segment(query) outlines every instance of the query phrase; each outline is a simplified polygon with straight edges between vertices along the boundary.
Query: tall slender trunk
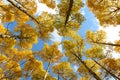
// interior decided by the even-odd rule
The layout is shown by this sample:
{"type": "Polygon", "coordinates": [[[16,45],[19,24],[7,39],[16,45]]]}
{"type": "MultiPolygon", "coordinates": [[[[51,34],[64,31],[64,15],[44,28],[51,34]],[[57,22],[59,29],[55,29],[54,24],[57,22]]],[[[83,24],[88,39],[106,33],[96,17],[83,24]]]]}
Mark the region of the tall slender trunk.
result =
{"type": "Polygon", "coordinates": [[[45,80],[47,76],[50,66],[51,62],[49,60],[48,64],[45,74],[43,80],[45,80]]]}
{"type": "Polygon", "coordinates": [[[70,14],[72,9],[73,4],[73,0],[70,0],[69,4],[69,8],[66,14],[66,17],[64,25],[65,24],[66,27],[67,22],[69,19],[70,14]]]}
{"type": "Polygon", "coordinates": [[[82,61],[82,59],[80,57],[73,53],[74,56],[82,63],[89,72],[92,76],[93,74],[93,77],[97,80],[102,80],[99,76],[88,67],[84,61],[82,61]]]}
{"type": "Polygon", "coordinates": [[[108,70],[103,66],[94,59],[92,59],[93,61],[101,67],[108,73],[113,77],[119,80],[120,80],[120,78],[118,77],[114,74],[108,70]]]}
{"type": "Polygon", "coordinates": [[[116,46],[120,46],[120,44],[115,44],[111,43],[99,42],[93,42],[93,43],[105,45],[116,46]]]}
{"type": "Polygon", "coordinates": [[[59,78],[59,72],[58,74],[58,80],[59,80],[60,76],[59,78]]]}
{"type": "Polygon", "coordinates": [[[39,25],[46,26],[41,23],[33,16],[24,9],[23,6],[16,5],[18,4],[18,2],[11,0],[6,0],[9,2],[15,7],[24,13],[28,16],[39,25]]]}

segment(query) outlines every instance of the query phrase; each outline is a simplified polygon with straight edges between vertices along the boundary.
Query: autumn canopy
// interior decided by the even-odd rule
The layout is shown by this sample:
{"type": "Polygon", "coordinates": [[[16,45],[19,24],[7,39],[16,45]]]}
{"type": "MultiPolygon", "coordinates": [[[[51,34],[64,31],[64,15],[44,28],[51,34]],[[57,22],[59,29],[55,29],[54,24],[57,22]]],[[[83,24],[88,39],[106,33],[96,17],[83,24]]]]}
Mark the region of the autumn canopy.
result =
{"type": "Polygon", "coordinates": [[[116,40],[114,43],[110,42],[107,42],[106,38],[107,38],[105,30],[99,30],[95,31],[89,30],[86,33],[86,37],[84,38],[78,33],[83,22],[87,19],[81,14],[80,9],[87,5],[90,11],[94,14],[96,18],[99,22],[102,27],[108,27],[111,25],[115,26],[120,25],[120,0],[88,0],[84,4],[82,0],[59,0],[59,4],[54,0],[0,0],[0,80],[109,80],[111,79],[120,80],[120,58],[113,58],[110,53],[114,51],[119,54],[120,52],[120,40],[116,40]],[[44,4],[49,8],[56,9],[56,14],[52,14],[44,11],[39,15],[35,15],[37,10],[38,6],[37,7],[38,2],[44,4]],[[51,37],[51,33],[55,30],[57,30],[58,34],[64,38],[61,42],[52,42],[50,45],[48,42],[51,37]],[[44,47],[36,52],[33,48],[34,43],[37,45],[40,38],[44,43],[44,47]],[[62,46],[62,51],[60,51],[59,46],[62,46]],[[16,23],[16,25],[10,26],[12,23],[16,23]],[[73,67],[77,67],[76,72],[73,67]]]}

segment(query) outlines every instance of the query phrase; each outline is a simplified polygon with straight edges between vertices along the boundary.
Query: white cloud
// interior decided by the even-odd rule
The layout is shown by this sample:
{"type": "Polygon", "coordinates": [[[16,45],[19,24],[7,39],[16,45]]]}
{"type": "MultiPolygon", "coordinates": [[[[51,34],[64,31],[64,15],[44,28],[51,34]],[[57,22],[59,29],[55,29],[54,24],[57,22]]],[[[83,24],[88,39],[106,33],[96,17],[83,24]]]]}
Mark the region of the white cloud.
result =
{"type": "Polygon", "coordinates": [[[44,4],[43,3],[39,3],[38,0],[36,0],[37,6],[37,10],[36,14],[38,15],[41,14],[42,11],[45,11],[52,14],[56,14],[56,13],[55,9],[52,9],[48,7],[44,4]]]}
{"type": "Polygon", "coordinates": [[[99,30],[103,30],[106,31],[107,35],[107,41],[110,42],[114,42],[115,40],[119,40],[120,39],[119,34],[120,29],[120,25],[119,25],[115,27],[114,26],[110,26],[105,28],[101,27],[99,27],[99,30]]]}
{"type": "Polygon", "coordinates": [[[114,51],[111,53],[113,58],[120,58],[120,53],[118,53],[114,51]]]}
{"type": "Polygon", "coordinates": [[[51,41],[56,42],[61,42],[62,38],[63,37],[59,35],[57,30],[55,28],[54,30],[51,34],[52,38],[51,37],[51,41]]]}
{"type": "Polygon", "coordinates": [[[73,66],[74,72],[78,72],[77,71],[79,67],[75,65],[73,66]]]}
{"type": "Polygon", "coordinates": [[[83,8],[80,12],[82,15],[85,15],[85,12],[83,8]]]}
{"type": "MultiPolygon", "coordinates": [[[[57,30],[55,28],[54,30],[51,34],[52,38],[51,36],[51,41],[55,42],[59,42],[60,43],[61,42],[63,37],[59,35],[57,30]]],[[[59,45],[58,48],[62,53],[62,45],[59,45]]]]}
{"type": "MultiPolygon", "coordinates": [[[[44,4],[38,2],[38,0],[36,0],[37,6],[37,8],[38,6],[37,11],[35,15],[39,15],[44,11],[45,11],[52,14],[56,14],[57,12],[56,13],[56,8],[54,9],[52,9],[48,7],[44,4]]],[[[59,42],[59,44],[62,40],[62,36],[59,35],[57,30],[55,28],[54,30],[51,34],[52,38],[51,36],[51,41],[55,42],[59,42]]],[[[59,45],[58,48],[62,53],[62,45],[59,45]]],[[[58,0],[56,3],[58,4],[58,0]]]]}
{"type": "MultiPolygon", "coordinates": [[[[104,30],[107,34],[107,39],[106,37],[107,41],[108,42],[112,42],[113,44],[115,40],[120,40],[119,33],[120,29],[120,25],[117,26],[113,27],[115,26],[110,26],[105,28],[100,26],[99,29],[100,30],[104,30]]],[[[111,53],[112,57],[115,58],[120,58],[120,54],[114,51],[112,52],[111,53]]]]}
{"type": "Polygon", "coordinates": [[[4,3],[8,5],[10,3],[6,0],[3,0],[4,3]]]}
{"type": "Polygon", "coordinates": [[[62,45],[59,45],[58,47],[58,51],[59,49],[62,54],[63,52],[62,45]]]}
{"type": "Polygon", "coordinates": [[[80,13],[83,15],[85,15],[85,10],[86,6],[85,6],[81,8],[80,13]]]}

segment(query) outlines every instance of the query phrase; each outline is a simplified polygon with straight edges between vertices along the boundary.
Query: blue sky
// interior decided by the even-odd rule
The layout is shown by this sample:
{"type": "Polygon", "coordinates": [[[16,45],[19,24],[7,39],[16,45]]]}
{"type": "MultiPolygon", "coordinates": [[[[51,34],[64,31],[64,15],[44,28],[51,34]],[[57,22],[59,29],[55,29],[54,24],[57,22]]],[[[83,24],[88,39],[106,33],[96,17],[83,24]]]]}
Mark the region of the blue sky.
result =
{"type": "MultiPolygon", "coordinates": [[[[108,34],[112,32],[108,31],[112,28],[108,29],[109,28],[101,28],[100,24],[99,26],[99,21],[98,21],[93,13],[89,11],[87,6],[85,2],[87,1],[85,0],[84,1],[85,5],[80,11],[84,16],[86,19],[82,24],[80,30],[78,32],[84,39],[86,35],[86,31],[89,30],[95,31],[99,29],[101,29],[106,30],[106,31],[108,34]]],[[[50,42],[58,41],[58,42],[62,41],[62,38],[64,38],[60,36],[56,33],[58,32],[56,31],[52,33],[52,37],[50,41],[47,42],[51,43],[50,42]]],[[[46,10],[44,11],[51,11],[49,12],[54,14],[55,13],[54,10],[50,10],[47,8],[46,8],[42,11],[46,10]]],[[[38,44],[42,45],[41,46],[41,48],[44,46],[42,40],[40,40],[38,44]]],[[[74,70],[75,71],[76,71],[78,67],[74,65],[72,65],[72,66],[74,70]]],[[[114,39],[110,37],[109,41],[110,40],[111,41],[114,39]]],[[[117,29],[113,32],[116,32],[113,34],[111,35],[113,35],[117,32],[115,31],[119,29],[117,29]]],[[[63,61],[68,59],[65,58],[62,59],[63,61]]],[[[116,54],[116,56],[114,52],[114,55],[115,57],[119,55],[116,54]]],[[[119,36],[117,35],[117,33],[115,37],[119,36]]],[[[37,46],[36,44],[36,48],[37,50],[37,46]]],[[[112,30],[114,30],[113,27],[112,30]]],[[[112,79],[110,80],[115,80],[113,79],[112,79]]],[[[59,2],[58,0],[57,2],[59,2]]]]}
{"type": "MultiPolygon", "coordinates": [[[[101,28],[101,26],[100,26],[98,21],[95,17],[93,13],[89,11],[87,6],[86,5],[80,10],[82,14],[83,14],[86,19],[82,24],[79,31],[78,32],[84,39],[86,35],[86,31],[89,30],[96,31],[98,29],[102,29],[106,30],[106,33],[107,31],[109,35],[107,36],[111,35],[114,36],[116,32],[117,30],[118,32],[119,28],[116,28],[114,31],[115,33],[113,34],[109,34],[111,33],[110,30],[113,31],[113,27],[112,29],[111,27],[110,29],[108,28],[101,28]]],[[[43,4],[38,4],[38,9],[36,15],[38,15],[43,11],[48,11],[50,13],[55,14],[56,13],[55,10],[53,10],[47,7],[43,4]]],[[[47,43],[51,44],[51,43],[56,41],[61,42],[63,38],[63,37],[58,35],[56,30],[51,34],[52,38],[49,40],[47,40],[47,43]]],[[[41,50],[44,46],[44,41],[40,39],[38,39],[38,43],[36,44],[34,44],[32,49],[35,51],[41,50]]],[[[17,25],[16,24],[16,22],[13,22],[9,24],[9,28],[11,31],[15,28],[13,26],[17,25]]],[[[116,34],[116,36],[111,38],[110,36],[110,38],[108,37],[109,40],[107,41],[111,41],[115,38],[116,39],[117,38],[118,40],[118,34],[116,34]]],[[[75,70],[79,67],[72,65],[75,71],[77,71],[75,70]]],[[[59,46],[59,49],[62,50],[62,46],[59,46]]],[[[68,60],[66,58],[62,58],[64,62],[64,60],[68,60]]],[[[118,56],[120,57],[120,55],[114,55],[115,57],[118,56]]],[[[28,22],[32,25],[33,25],[32,22],[28,22]]],[[[8,23],[4,25],[6,26],[7,28],[8,23]]],[[[60,0],[57,0],[57,4],[59,1],[60,0]]],[[[47,63],[44,65],[47,66],[47,63]]],[[[30,79],[31,78],[27,79],[30,80],[30,79]]],[[[83,1],[85,2],[86,0],[83,1]]],[[[21,80],[23,80],[22,78],[21,80]]]]}
{"type": "MultiPolygon", "coordinates": [[[[94,16],[88,9],[86,5],[80,10],[83,15],[84,15],[86,19],[82,24],[80,29],[78,33],[84,38],[85,38],[85,34],[88,29],[93,30],[91,31],[96,31],[98,28],[98,22],[97,22],[95,17],[94,16]]],[[[53,42],[58,41],[56,42],[61,42],[63,38],[63,37],[58,35],[57,32],[57,30],[56,30],[51,34],[52,38],[51,39],[46,41],[47,43],[51,44],[53,42]]],[[[50,13],[55,14],[56,13],[55,10],[49,9],[51,8],[45,7],[47,6],[43,4],[39,4],[38,7],[37,13],[34,15],[38,15],[43,11],[48,11],[50,13]]],[[[38,39],[38,43],[33,45],[32,51],[33,49],[33,51],[37,51],[43,49],[44,45],[44,41],[40,39],[38,39]]],[[[9,27],[8,28],[12,31],[16,25],[18,23],[15,22],[11,22],[13,23],[8,23],[6,24],[5,25],[6,28],[8,25],[9,24],[9,27]]],[[[78,67],[74,65],[70,65],[73,67],[74,71],[76,71],[78,67]]],[[[68,58],[64,57],[63,56],[62,61],[66,61],[67,59],[68,58]]],[[[34,26],[34,25],[31,21],[27,23],[30,24],[33,26],[34,26]]],[[[43,68],[47,69],[46,68],[48,64],[47,63],[43,64],[46,66],[43,68]]],[[[62,46],[59,46],[59,48],[62,52],[62,46]]],[[[30,77],[26,80],[31,80],[31,77],[30,77]]],[[[58,4],[59,0],[57,0],[57,2],[58,4]]],[[[23,80],[23,78],[20,79],[23,80]]],[[[39,59],[38,56],[37,58],[39,59]]]]}
{"type": "MultiPolygon", "coordinates": [[[[96,31],[98,28],[98,24],[99,24],[95,17],[93,13],[89,11],[86,5],[80,10],[83,15],[84,15],[86,19],[82,24],[80,30],[78,32],[84,39],[86,35],[85,35],[87,30],[89,29],[93,31],[96,31]]],[[[60,42],[62,41],[63,37],[58,35],[56,29],[52,34],[52,38],[47,42],[49,43],[57,41],[60,42]]],[[[38,50],[43,48],[44,46],[44,42],[43,41],[39,39],[39,40],[38,44],[37,44],[33,46],[33,50],[38,50]]],[[[42,11],[49,11],[49,12],[54,14],[55,13],[53,9],[51,12],[51,9],[45,8],[43,8],[42,11]]],[[[72,66],[75,72],[76,71],[77,71],[78,66],[72,65],[72,66]]],[[[63,61],[67,60],[67,58],[65,57],[63,57],[62,60],[63,61]]],[[[59,49],[62,50],[61,46],[60,45],[59,49]]],[[[39,11],[38,14],[42,12],[40,11],[39,11]]],[[[44,65],[47,66],[47,64],[44,65]]]]}
{"type": "MultiPolygon", "coordinates": [[[[89,11],[86,5],[80,10],[83,15],[84,15],[86,19],[82,24],[80,28],[78,33],[84,38],[85,38],[86,31],[90,29],[90,30],[95,31],[98,29],[98,24],[99,24],[95,17],[93,13],[89,11]]],[[[56,41],[60,42],[62,40],[62,36],[60,36],[58,35],[56,30],[52,33],[52,37],[49,41],[48,39],[48,42],[52,42],[56,41]]],[[[48,11],[48,12],[53,14],[56,13],[55,10],[52,10],[48,8],[47,9],[45,5],[42,5],[41,7],[41,3],[38,7],[41,9],[39,10],[38,10],[37,14],[39,14],[43,11],[48,11]],[[45,8],[42,8],[43,7],[45,8]]],[[[33,50],[36,50],[41,48],[45,45],[43,45],[43,41],[41,40],[39,40],[38,44],[40,45],[34,45],[33,50]],[[35,47],[37,48],[34,48],[35,47]]],[[[56,1],[59,2],[59,0],[56,1]]],[[[85,3],[85,0],[84,1],[85,3]]]]}

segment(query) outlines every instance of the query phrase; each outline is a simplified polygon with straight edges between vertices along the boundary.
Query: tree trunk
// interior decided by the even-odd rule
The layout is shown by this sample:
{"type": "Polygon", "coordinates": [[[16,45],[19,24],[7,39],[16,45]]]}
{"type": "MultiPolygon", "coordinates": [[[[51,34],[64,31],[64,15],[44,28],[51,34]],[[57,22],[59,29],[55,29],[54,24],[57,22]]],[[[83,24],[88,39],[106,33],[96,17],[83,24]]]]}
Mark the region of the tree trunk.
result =
{"type": "Polygon", "coordinates": [[[59,80],[59,72],[58,74],[58,80],[59,80]]]}
{"type": "Polygon", "coordinates": [[[73,53],[74,56],[82,63],[89,72],[92,76],[93,74],[93,77],[97,80],[102,80],[99,76],[88,67],[84,61],[82,61],[82,59],[80,57],[73,53]]]}
{"type": "Polygon", "coordinates": [[[120,80],[120,78],[118,77],[114,74],[108,70],[103,66],[95,60],[93,58],[92,60],[101,67],[108,73],[113,77],[119,80],[120,80]]]}
{"type": "Polygon", "coordinates": [[[120,47],[120,44],[115,44],[111,43],[99,42],[92,42],[94,43],[104,45],[116,46],[120,47]]]}
{"type": "Polygon", "coordinates": [[[50,67],[51,62],[48,62],[48,65],[44,76],[43,80],[45,80],[47,76],[48,72],[48,71],[50,67]]]}
{"type": "Polygon", "coordinates": [[[44,25],[37,20],[34,16],[30,15],[30,13],[28,13],[22,6],[16,5],[20,3],[10,0],[6,0],[9,2],[15,7],[24,13],[28,16],[39,25],[46,26],[44,25]]]}
{"type": "Polygon", "coordinates": [[[66,27],[67,22],[69,19],[70,13],[72,9],[73,4],[73,0],[70,0],[69,4],[69,8],[66,14],[65,25],[66,27]]]}

